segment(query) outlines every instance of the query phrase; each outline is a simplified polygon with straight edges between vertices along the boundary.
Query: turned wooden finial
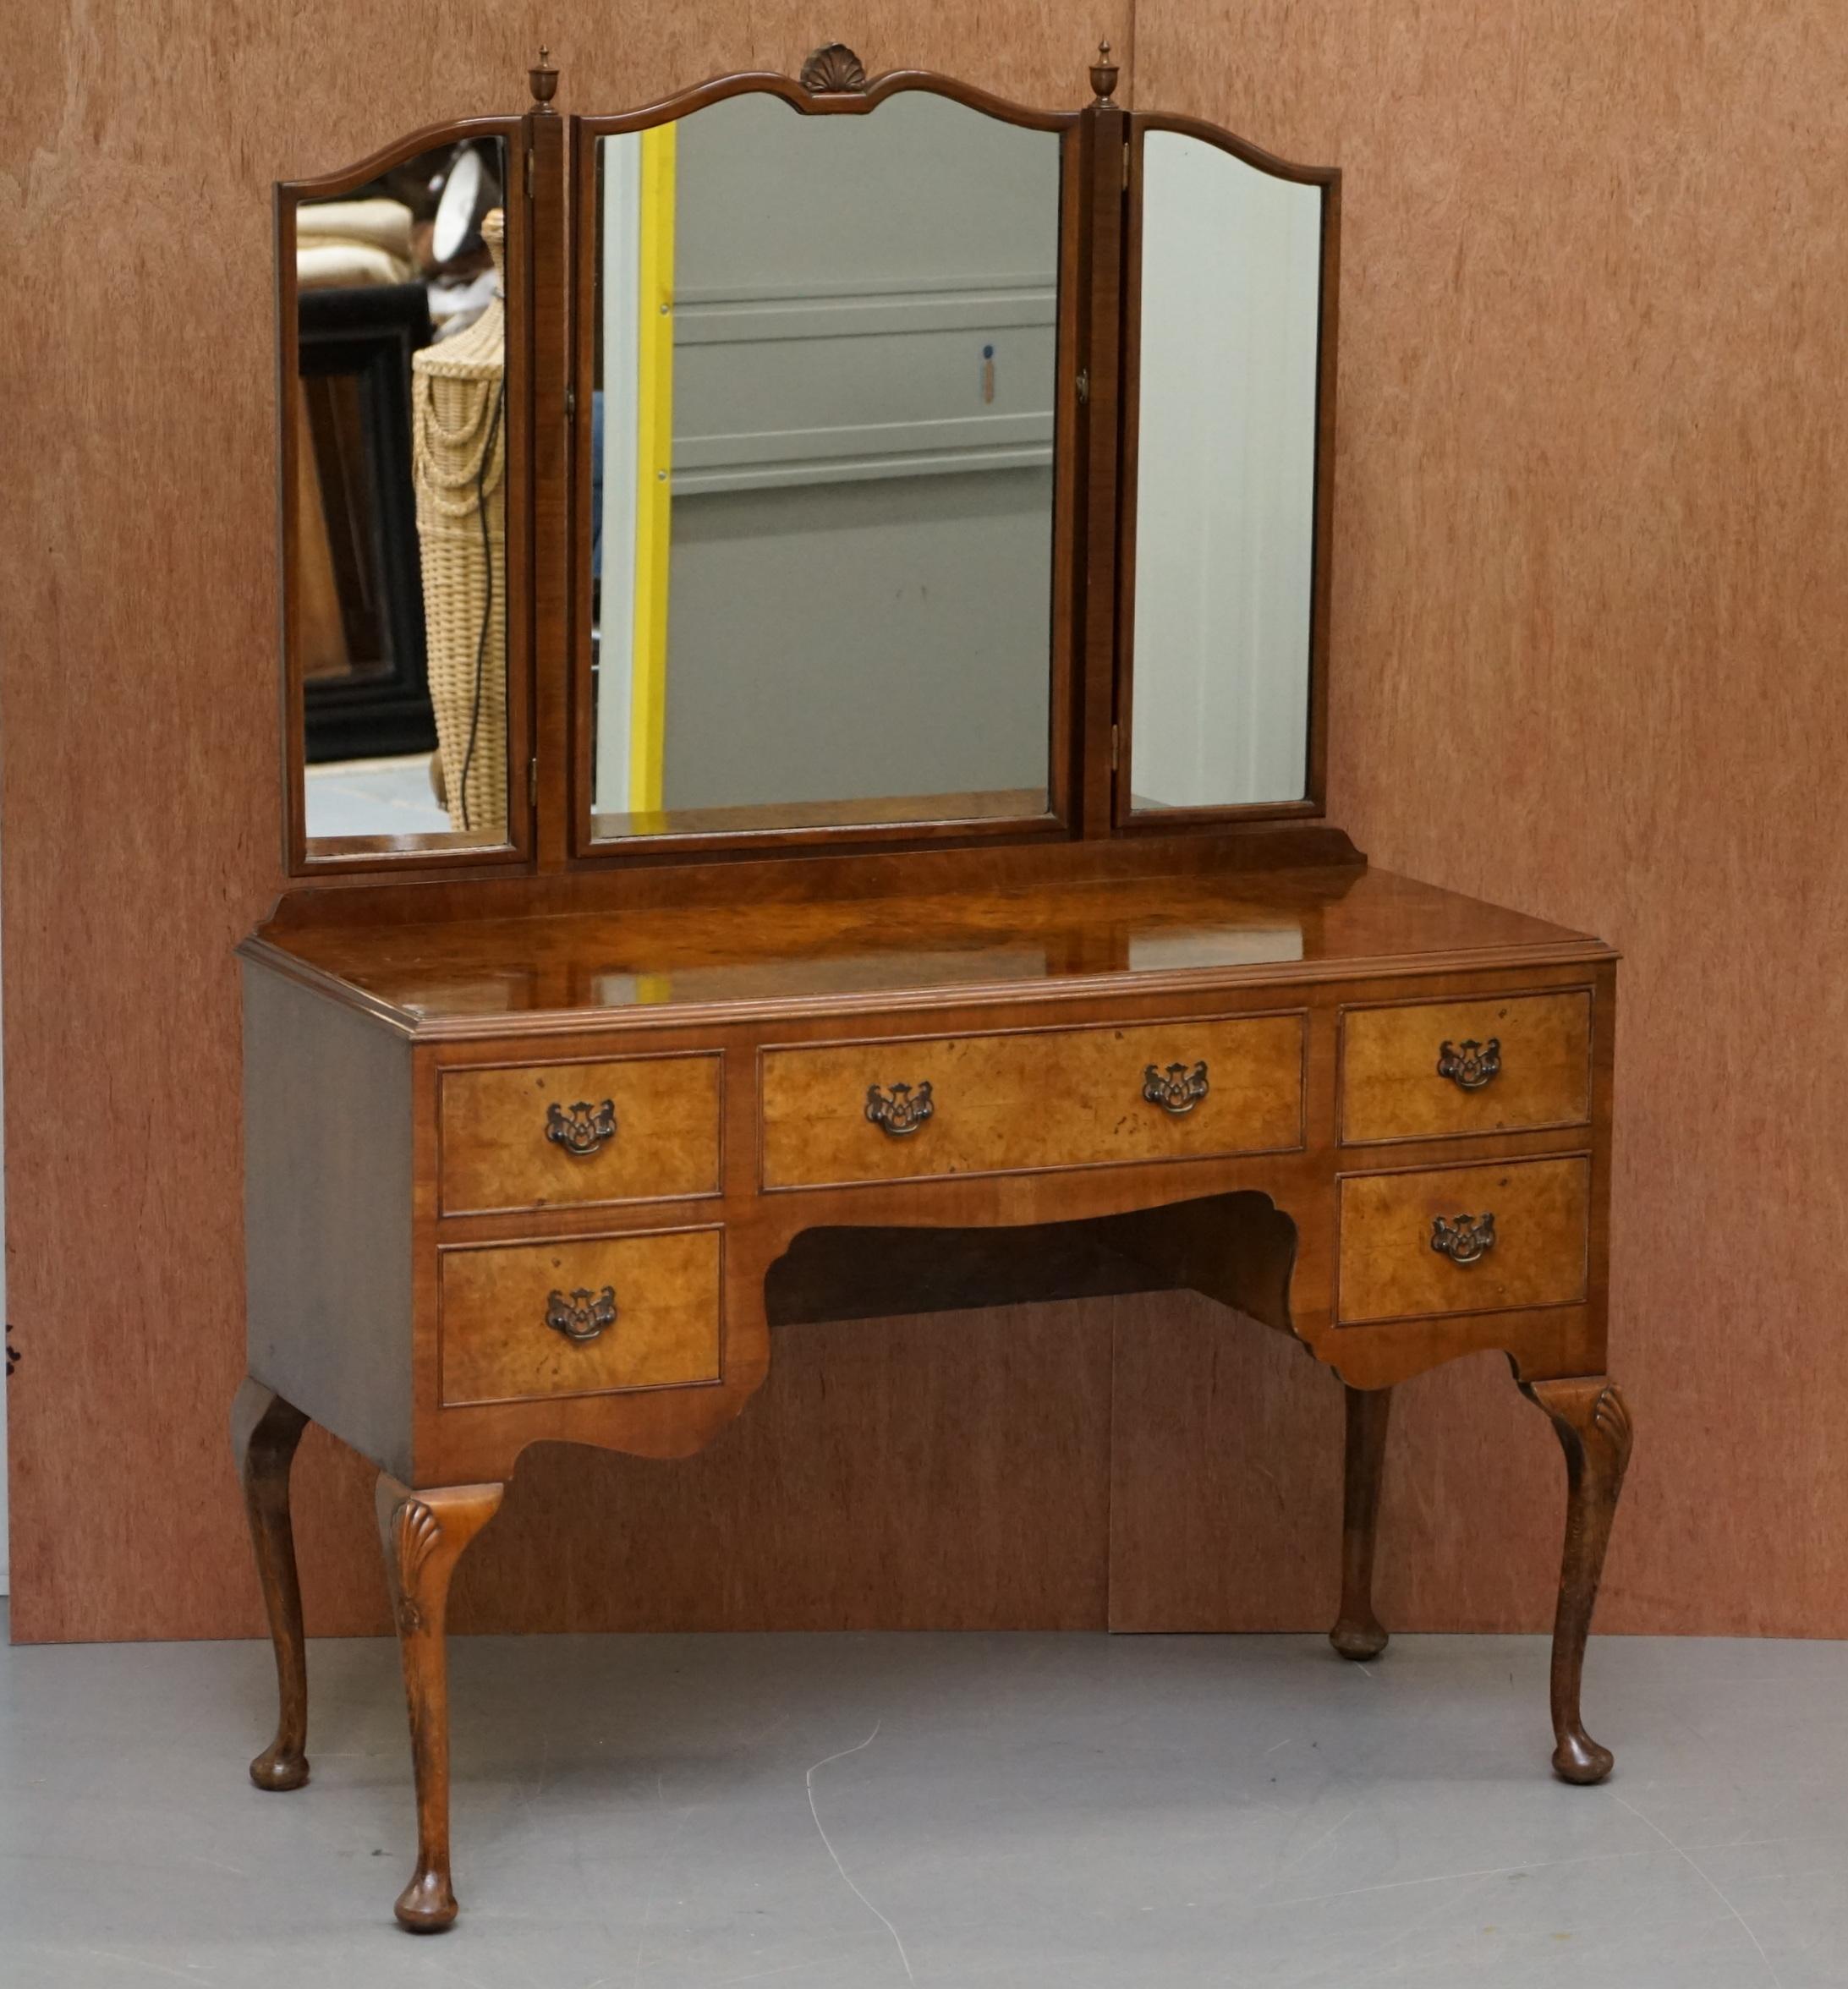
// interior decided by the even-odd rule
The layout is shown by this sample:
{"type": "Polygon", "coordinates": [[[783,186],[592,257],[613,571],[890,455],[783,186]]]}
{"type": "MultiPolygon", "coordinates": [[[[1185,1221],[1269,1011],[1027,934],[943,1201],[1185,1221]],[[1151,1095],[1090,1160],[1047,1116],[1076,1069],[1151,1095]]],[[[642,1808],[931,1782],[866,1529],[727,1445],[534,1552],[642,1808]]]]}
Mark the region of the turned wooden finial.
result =
{"type": "Polygon", "coordinates": [[[542,45],[538,64],[529,69],[529,90],[535,103],[541,107],[549,107],[556,91],[559,72],[550,62],[549,47],[542,45]]]}
{"type": "Polygon", "coordinates": [[[1089,74],[1097,103],[1109,102],[1116,86],[1120,73],[1117,66],[1110,61],[1110,45],[1105,38],[1099,44],[1098,61],[1090,67],[1089,74]]]}

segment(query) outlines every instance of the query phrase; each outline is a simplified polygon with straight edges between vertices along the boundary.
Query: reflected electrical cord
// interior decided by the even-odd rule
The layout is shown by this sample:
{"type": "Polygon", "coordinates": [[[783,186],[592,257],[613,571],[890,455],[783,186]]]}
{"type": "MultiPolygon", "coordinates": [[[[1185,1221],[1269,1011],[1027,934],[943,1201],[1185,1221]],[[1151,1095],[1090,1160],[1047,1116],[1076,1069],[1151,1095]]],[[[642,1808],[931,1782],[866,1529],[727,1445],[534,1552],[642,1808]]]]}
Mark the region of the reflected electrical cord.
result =
{"type": "Polygon", "coordinates": [[[477,741],[481,710],[485,652],[492,624],[495,595],[491,534],[485,507],[485,484],[498,439],[505,395],[504,375],[496,392],[488,438],[477,465],[476,483],[478,509],[483,543],[485,583],[483,616],[478,638],[469,736],[460,775],[462,823],[464,833],[472,831],[468,783],[477,741]]]}

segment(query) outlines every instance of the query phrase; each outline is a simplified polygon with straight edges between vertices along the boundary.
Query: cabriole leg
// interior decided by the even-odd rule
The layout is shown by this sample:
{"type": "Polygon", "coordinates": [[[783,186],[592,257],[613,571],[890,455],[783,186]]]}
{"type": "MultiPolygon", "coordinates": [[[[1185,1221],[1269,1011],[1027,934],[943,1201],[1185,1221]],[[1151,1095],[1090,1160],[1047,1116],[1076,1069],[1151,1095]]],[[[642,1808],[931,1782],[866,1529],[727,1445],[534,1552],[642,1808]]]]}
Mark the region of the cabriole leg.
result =
{"type": "Polygon", "coordinates": [[[1390,1636],[1374,1613],[1372,1587],[1380,1491],[1390,1405],[1390,1389],[1362,1390],[1345,1386],[1346,1428],[1341,1601],[1339,1619],[1329,1635],[1333,1648],[1343,1657],[1358,1662],[1374,1658],[1385,1647],[1390,1636]]]}
{"type": "Polygon", "coordinates": [[[1556,1741],[1552,1766],[1569,1783],[1588,1784],[1602,1781],[1613,1767],[1613,1754],[1587,1734],[1580,1713],[1581,1685],[1587,1640],[1611,1526],[1632,1445],[1631,1417],[1617,1389],[1605,1377],[1524,1384],[1523,1393],[1549,1416],[1566,1458],[1569,1501],[1551,1664],[1551,1712],[1556,1741]]]}
{"type": "Polygon", "coordinates": [[[378,1520],[396,1619],[408,1701],[418,1810],[419,1844],[416,1871],[396,1903],[397,1919],[412,1931],[437,1931],[454,1922],[458,1910],[451,1883],[449,1830],[449,1745],[445,1621],[450,1580],[464,1548],[498,1510],[505,1488],[487,1484],[412,1491],[382,1473],[376,1493],[378,1520]]]}
{"type": "Polygon", "coordinates": [[[308,1417],[260,1383],[247,1378],[233,1401],[230,1422],[232,1449],[242,1482],[249,1526],[275,1653],[279,1699],[278,1726],[272,1744],[250,1762],[250,1778],[258,1788],[276,1792],[299,1789],[310,1778],[305,1753],[306,1699],[304,1636],[289,1504],[290,1469],[308,1417]]]}

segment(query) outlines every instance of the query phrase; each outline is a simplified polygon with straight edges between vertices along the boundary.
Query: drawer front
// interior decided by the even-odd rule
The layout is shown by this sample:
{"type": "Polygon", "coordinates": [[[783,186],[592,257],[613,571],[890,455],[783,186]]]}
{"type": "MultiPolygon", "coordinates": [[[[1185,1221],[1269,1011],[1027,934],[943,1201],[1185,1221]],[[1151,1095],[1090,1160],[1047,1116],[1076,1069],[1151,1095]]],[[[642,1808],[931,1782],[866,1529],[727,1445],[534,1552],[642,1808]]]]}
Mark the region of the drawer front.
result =
{"type": "Polygon", "coordinates": [[[716,1193],[720,1186],[721,1058],[716,1053],[559,1066],[447,1070],[441,1075],[441,1212],[450,1215],[688,1197],[716,1193]]]}
{"type": "Polygon", "coordinates": [[[1340,1187],[1338,1319],[1343,1323],[1582,1302],[1587,1294],[1590,1177],[1589,1157],[1577,1156],[1342,1178],[1340,1187]]]}
{"type": "Polygon", "coordinates": [[[721,1231],[711,1228],[520,1245],[447,1248],[440,1252],[441,1395],[445,1407],[573,1396],[715,1382],[720,1376],[721,1231]]]}
{"type": "Polygon", "coordinates": [[[1295,1014],[767,1050],[762,1057],[763,1182],[767,1188],[817,1186],[1112,1163],[1132,1163],[1296,1149],[1302,1144],[1303,1016],[1295,1014]]]}
{"type": "Polygon", "coordinates": [[[1351,1009],[1343,1016],[1340,1119],[1342,1142],[1359,1143],[1575,1126],[1588,1122],[1590,1105],[1591,996],[1585,989],[1461,1003],[1351,1009]]]}

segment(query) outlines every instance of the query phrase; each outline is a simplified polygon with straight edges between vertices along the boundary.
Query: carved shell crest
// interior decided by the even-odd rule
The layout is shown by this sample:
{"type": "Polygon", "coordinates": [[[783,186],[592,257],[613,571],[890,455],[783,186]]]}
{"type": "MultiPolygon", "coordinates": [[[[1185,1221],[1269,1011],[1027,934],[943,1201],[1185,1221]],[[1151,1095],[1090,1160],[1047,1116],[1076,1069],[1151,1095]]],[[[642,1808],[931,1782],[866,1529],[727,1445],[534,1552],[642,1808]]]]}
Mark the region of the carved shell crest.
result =
{"type": "Polygon", "coordinates": [[[1620,1455],[1626,1458],[1632,1442],[1632,1424],[1627,1405],[1615,1384],[1607,1384],[1600,1391],[1593,1410],[1591,1420],[1593,1427],[1602,1433],[1620,1455]]]}
{"type": "Polygon", "coordinates": [[[866,73],[859,58],[847,46],[836,42],[813,52],[803,63],[799,81],[812,94],[864,91],[867,85],[866,73]]]}
{"type": "Polygon", "coordinates": [[[414,1592],[427,1561],[441,1540],[442,1528],[437,1515],[426,1503],[410,1499],[400,1505],[395,1516],[395,1548],[401,1584],[407,1592],[414,1592]]]}

